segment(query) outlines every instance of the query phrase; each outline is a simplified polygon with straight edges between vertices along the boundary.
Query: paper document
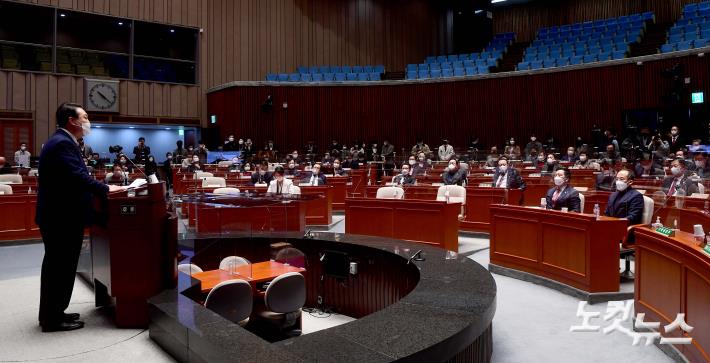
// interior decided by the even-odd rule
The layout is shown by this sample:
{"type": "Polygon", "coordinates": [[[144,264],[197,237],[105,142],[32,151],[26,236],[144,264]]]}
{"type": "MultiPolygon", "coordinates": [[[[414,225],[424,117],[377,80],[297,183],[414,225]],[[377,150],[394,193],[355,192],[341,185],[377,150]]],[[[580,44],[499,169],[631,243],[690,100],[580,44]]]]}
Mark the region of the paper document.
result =
{"type": "Polygon", "coordinates": [[[146,179],[140,178],[136,179],[126,188],[131,189],[133,189],[138,188],[146,184],[148,184],[147,183],[146,179]]]}

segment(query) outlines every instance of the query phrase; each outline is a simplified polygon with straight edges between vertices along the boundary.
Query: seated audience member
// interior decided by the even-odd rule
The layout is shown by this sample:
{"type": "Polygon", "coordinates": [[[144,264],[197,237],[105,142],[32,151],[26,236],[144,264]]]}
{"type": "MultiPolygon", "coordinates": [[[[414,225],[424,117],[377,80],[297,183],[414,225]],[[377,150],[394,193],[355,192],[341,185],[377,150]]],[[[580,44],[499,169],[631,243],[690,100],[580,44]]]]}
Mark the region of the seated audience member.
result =
{"type": "Polygon", "coordinates": [[[7,163],[5,158],[1,156],[0,157],[0,174],[9,174],[14,173],[12,169],[7,163]]]}
{"type": "Polygon", "coordinates": [[[424,153],[429,159],[431,152],[431,150],[428,145],[424,143],[423,139],[419,138],[418,138],[415,145],[412,147],[411,151],[411,155],[417,155],[420,153],[424,153]]]}
{"type": "Polygon", "coordinates": [[[144,170],[146,175],[151,176],[149,175],[157,174],[158,168],[158,166],[153,155],[149,155],[146,162],[145,163],[144,170]]]}
{"type": "Polygon", "coordinates": [[[269,182],[267,192],[278,195],[287,194],[292,194],[292,187],[294,186],[292,180],[288,179],[284,177],[284,170],[282,166],[277,166],[274,170],[273,175],[273,179],[269,182]]]}
{"type": "Polygon", "coordinates": [[[644,205],[643,196],[636,190],[632,186],[635,176],[633,172],[627,169],[622,169],[616,174],[615,181],[615,191],[610,195],[604,215],[611,217],[622,218],[627,219],[629,224],[640,224],[642,220],[644,205]]]}
{"type": "Polygon", "coordinates": [[[118,159],[117,161],[118,165],[120,165],[123,170],[129,172],[129,173],[133,172],[133,164],[129,163],[128,158],[125,154],[120,154],[118,159]]]}
{"type": "Polygon", "coordinates": [[[241,171],[242,167],[240,158],[235,156],[235,157],[232,158],[230,166],[228,168],[229,171],[232,172],[237,172],[241,171]]]}
{"type": "Polygon", "coordinates": [[[251,175],[251,173],[254,169],[255,171],[255,167],[252,163],[246,162],[242,165],[242,171],[251,175]]]}
{"type": "Polygon", "coordinates": [[[388,139],[383,140],[382,152],[381,157],[385,160],[391,159],[394,155],[395,149],[394,145],[391,144],[388,139]]]}
{"type": "Polygon", "coordinates": [[[341,165],[341,163],[339,159],[335,159],[332,164],[333,165],[332,170],[332,175],[335,176],[347,176],[346,172],[341,165]]]}
{"type": "Polygon", "coordinates": [[[128,182],[128,174],[122,169],[120,165],[114,164],[112,173],[106,175],[105,180],[106,184],[123,186],[124,185],[128,185],[127,180],[128,182]]]}
{"type": "Polygon", "coordinates": [[[206,147],[206,145],[201,139],[198,143],[198,148],[194,151],[193,156],[193,160],[195,155],[197,155],[201,164],[206,164],[207,162],[207,158],[209,151],[206,147]]]}
{"type": "Polygon", "coordinates": [[[541,167],[540,171],[543,173],[552,173],[556,171],[556,170],[560,168],[559,163],[555,158],[554,154],[548,154],[547,157],[546,163],[541,167]]]}
{"type": "MultiPolygon", "coordinates": [[[[251,185],[262,184],[268,184],[272,181],[273,177],[271,173],[268,173],[268,162],[263,162],[256,166],[256,171],[252,173],[251,178],[251,185]]],[[[283,176],[283,167],[276,167],[281,168],[283,176]]]]}
{"type": "Polygon", "coordinates": [[[615,163],[620,160],[620,156],[618,152],[613,144],[610,144],[606,145],[606,151],[602,153],[601,154],[600,152],[599,159],[604,159],[611,160],[615,163]]]}
{"type": "Polygon", "coordinates": [[[173,183],[172,164],[174,160],[173,155],[171,152],[167,152],[166,155],[166,159],[163,163],[162,168],[162,172],[166,182],[166,190],[171,188],[171,187],[173,183]]]}
{"type": "Polygon", "coordinates": [[[466,183],[467,171],[460,167],[459,162],[455,159],[449,160],[448,167],[444,171],[442,175],[443,183],[446,185],[462,185],[466,183]]]}
{"type": "Polygon", "coordinates": [[[307,156],[313,159],[318,152],[318,148],[316,144],[312,139],[305,144],[303,148],[303,149],[307,156]]]}
{"type": "Polygon", "coordinates": [[[520,160],[521,153],[520,146],[515,144],[515,139],[511,137],[504,151],[504,155],[508,158],[512,160],[520,160]]]}
{"type": "Polygon", "coordinates": [[[583,151],[579,153],[579,155],[578,160],[574,163],[574,168],[579,169],[593,169],[595,165],[592,165],[595,163],[590,160],[589,161],[588,155],[586,151],[583,151]]]}
{"type": "Polygon", "coordinates": [[[412,185],[416,184],[416,179],[411,175],[410,170],[410,165],[406,164],[403,164],[400,174],[393,177],[392,182],[396,185],[412,185]]]}
{"type": "Polygon", "coordinates": [[[530,157],[532,153],[533,149],[538,152],[542,152],[543,148],[543,146],[541,142],[537,140],[536,136],[533,134],[530,138],[530,142],[527,143],[524,150],[526,158],[530,161],[532,161],[536,159],[530,157]]]}
{"type": "Polygon", "coordinates": [[[693,168],[692,170],[694,174],[702,178],[710,178],[710,163],[708,163],[708,157],[707,153],[701,152],[695,153],[694,160],[693,168]]]}
{"type": "Polygon", "coordinates": [[[554,176],[553,179],[555,186],[548,190],[546,195],[547,209],[561,210],[561,209],[566,207],[570,212],[581,212],[581,202],[578,191],[569,184],[571,178],[571,174],[568,168],[560,168],[554,172],[554,176]]]}
{"type": "Polygon", "coordinates": [[[561,157],[560,161],[564,162],[575,163],[578,159],[576,155],[575,154],[575,147],[571,146],[567,148],[567,150],[566,154],[561,157]]]}
{"type": "Polygon", "coordinates": [[[452,145],[450,145],[447,139],[444,139],[441,146],[439,146],[438,151],[438,156],[440,161],[448,161],[454,157],[455,155],[454,149],[452,145]]]}
{"type": "Polygon", "coordinates": [[[658,168],[656,164],[651,160],[645,158],[642,160],[638,160],[634,167],[635,175],[647,177],[645,176],[655,176],[664,175],[664,171],[663,168],[658,168]]]}
{"type": "Polygon", "coordinates": [[[531,162],[534,164],[536,163],[539,153],[537,149],[533,148],[526,154],[524,161],[531,162]]]}
{"type": "Polygon", "coordinates": [[[204,171],[204,166],[200,160],[199,156],[195,154],[192,158],[192,162],[188,167],[188,171],[193,173],[196,172],[200,171],[204,171]]]}
{"type": "Polygon", "coordinates": [[[238,145],[233,134],[230,134],[227,139],[224,143],[222,147],[224,151],[235,151],[238,149],[238,145]]]}
{"type": "Polygon", "coordinates": [[[426,159],[426,156],[423,152],[418,154],[415,160],[415,164],[412,166],[411,162],[414,156],[410,156],[409,161],[410,159],[410,165],[413,169],[411,174],[414,176],[426,175],[432,167],[431,163],[426,159]]]}
{"type": "Polygon", "coordinates": [[[537,170],[541,170],[546,166],[545,159],[546,161],[545,155],[543,152],[539,152],[536,159],[533,162],[533,164],[537,170]]]}
{"type": "Polygon", "coordinates": [[[20,144],[20,149],[15,152],[14,157],[15,166],[26,168],[30,168],[30,161],[31,153],[27,149],[27,144],[24,142],[20,144]]]}
{"type": "Polygon", "coordinates": [[[610,191],[614,191],[615,186],[616,174],[615,165],[613,160],[603,159],[600,166],[601,173],[596,176],[595,187],[596,185],[596,190],[610,191]]]}
{"type": "Polygon", "coordinates": [[[341,150],[342,150],[342,146],[334,139],[332,142],[331,146],[329,147],[330,153],[334,157],[336,157],[336,155],[340,154],[341,150]]]}
{"type": "Polygon", "coordinates": [[[500,155],[498,151],[497,146],[492,146],[490,150],[488,155],[486,157],[486,165],[490,167],[495,167],[499,164],[498,163],[500,155]]]}
{"type": "Polygon", "coordinates": [[[321,164],[325,166],[329,166],[334,163],[334,158],[332,157],[331,156],[329,152],[325,152],[324,156],[321,161],[321,164]]]}
{"type": "Polygon", "coordinates": [[[691,179],[685,163],[682,159],[676,159],[671,162],[671,166],[670,170],[672,175],[665,178],[662,183],[662,191],[668,196],[689,196],[694,193],[698,193],[698,185],[691,179]]]}
{"type": "Polygon", "coordinates": [[[291,159],[292,160],[289,160],[287,164],[287,169],[286,167],[284,176],[291,176],[296,177],[300,176],[300,172],[298,168],[298,166],[295,160],[291,159]]]}
{"type": "Polygon", "coordinates": [[[301,164],[302,160],[299,155],[298,150],[293,150],[291,153],[284,158],[283,162],[286,163],[290,162],[292,159],[297,165],[301,164]]]}
{"type": "MultiPolygon", "coordinates": [[[[366,153],[368,162],[369,161],[381,161],[381,154],[382,150],[379,148],[377,143],[376,142],[372,142],[369,148],[367,148],[366,153]]],[[[364,150],[366,148],[358,147],[353,147],[351,150],[351,154],[354,155],[359,155],[359,150],[363,149],[364,150]]]]}
{"type": "Polygon", "coordinates": [[[526,185],[518,171],[510,166],[508,159],[503,155],[498,161],[498,166],[493,177],[493,187],[499,188],[516,189],[525,189],[526,185]]]}
{"type": "Polygon", "coordinates": [[[325,174],[321,172],[321,164],[318,163],[312,166],[310,174],[305,178],[301,179],[301,183],[306,183],[312,186],[325,185],[327,184],[327,182],[325,174]]]}

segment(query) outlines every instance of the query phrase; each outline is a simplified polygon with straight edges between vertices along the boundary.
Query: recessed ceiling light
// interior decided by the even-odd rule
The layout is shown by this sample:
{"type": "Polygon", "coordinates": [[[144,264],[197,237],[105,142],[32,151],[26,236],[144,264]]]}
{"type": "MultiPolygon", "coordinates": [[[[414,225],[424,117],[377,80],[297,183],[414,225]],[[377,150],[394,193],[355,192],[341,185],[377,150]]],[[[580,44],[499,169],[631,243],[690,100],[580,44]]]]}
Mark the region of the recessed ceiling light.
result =
{"type": "Polygon", "coordinates": [[[121,26],[123,25],[123,22],[118,22],[118,25],[121,26]]]}
{"type": "Polygon", "coordinates": [[[129,126],[129,129],[135,129],[135,127],[133,126],[129,126]]]}
{"type": "Polygon", "coordinates": [[[60,17],[66,17],[66,14],[62,13],[61,12],[60,17]]]}
{"type": "Polygon", "coordinates": [[[175,30],[174,29],[170,29],[171,34],[172,33],[175,33],[175,30]]]}
{"type": "Polygon", "coordinates": [[[491,2],[492,4],[495,3],[505,2],[507,0],[492,0],[491,2]]]}

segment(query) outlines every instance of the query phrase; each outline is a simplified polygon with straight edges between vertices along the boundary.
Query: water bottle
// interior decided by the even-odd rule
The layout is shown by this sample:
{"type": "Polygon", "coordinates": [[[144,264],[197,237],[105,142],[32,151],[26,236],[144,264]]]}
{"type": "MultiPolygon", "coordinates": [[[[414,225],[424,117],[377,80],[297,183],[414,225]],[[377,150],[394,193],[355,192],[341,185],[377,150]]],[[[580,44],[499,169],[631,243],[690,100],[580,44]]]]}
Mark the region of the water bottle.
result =
{"type": "Polygon", "coordinates": [[[600,217],[600,208],[598,203],[595,203],[594,207],[593,212],[596,218],[599,219],[600,217]]]}
{"type": "Polygon", "coordinates": [[[450,193],[447,189],[445,192],[445,198],[447,205],[450,201],[450,193]]]}

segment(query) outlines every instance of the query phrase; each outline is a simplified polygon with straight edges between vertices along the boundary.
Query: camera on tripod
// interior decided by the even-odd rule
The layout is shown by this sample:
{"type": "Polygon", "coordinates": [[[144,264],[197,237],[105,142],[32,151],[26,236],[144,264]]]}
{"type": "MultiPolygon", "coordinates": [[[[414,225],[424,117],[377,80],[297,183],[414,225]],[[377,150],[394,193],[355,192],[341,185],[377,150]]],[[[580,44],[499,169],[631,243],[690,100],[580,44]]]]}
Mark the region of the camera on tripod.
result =
{"type": "Polygon", "coordinates": [[[119,154],[122,152],[123,148],[121,145],[112,145],[114,146],[109,146],[109,153],[115,154],[119,154]]]}

